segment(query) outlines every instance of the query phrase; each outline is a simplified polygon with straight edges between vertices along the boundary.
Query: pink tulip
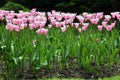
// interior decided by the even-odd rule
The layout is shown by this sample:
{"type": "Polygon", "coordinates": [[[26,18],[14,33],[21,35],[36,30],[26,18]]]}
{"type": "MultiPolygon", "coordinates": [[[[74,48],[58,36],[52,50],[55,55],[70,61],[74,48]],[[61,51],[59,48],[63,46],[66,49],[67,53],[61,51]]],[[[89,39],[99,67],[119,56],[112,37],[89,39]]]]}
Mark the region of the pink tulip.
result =
{"type": "Polygon", "coordinates": [[[94,24],[98,24],[99,20],[98,18],[94,19],[90,19],[91,23],[94,24]]]}
{"type": "Polygon", "coordinates": [[[83,17],[79,15],[80,16],[76,16],[76,17],[82,24],[84,22],[84,18],[83,17]]]}
{"type": "Polygon", "coordinates": [[[56,21],[54,18],[52,21],[51,19],[51,24],[54,25],[55,25],[56,21]]]}
{"type": "Polygon", "coordinates": [[[34,23],[30,23],[29,26],[30,30],[34,29],[35,28],[35,24],[34,23]]]}
{"type": "Polygon", "coordinates": [[[46,22],[42,21],[41,20],[41,24],[39,24],[39,27],[42,28],[45,26],[46,22]]]}
{"type": "Polygon", "coordinates": [[[79,23],[74,23],[74,27],[77,28],[79,27],[79,23]]]}
{"type": "Polygon", "coordinates": [[[116,23],[116,21],[110,24],[112,25],[110,26],[115,27],[116,23]]]}
{"type": "Polygon", "coordinates": [[[27,23],[28,19],[27,18],[23,18],[23,23],[27,23]]]}
{"type": "Polygon", "coordinates": [[[111,18],[111,16],[109,15],[105,15],[104,18],[105,16],[105,20],[109,21],[111,18]]]}
{"type": "Polygon", "coordinates": [[[82,31],[85,31],[87,28],[83,26],[82,29],[82,31]]]}
{"type": "Polygon", "coordinates": [[[33,23],[34,21],[34,19],[31,15],[29,18],[28,16],[28,21],[29,23],[33,23]]]}
{"type": "Polygon", "coordinates": [[[62,32],[65,32],[67,30],[67,26],[62,26],[64,27],[61,27],[62,32]]]}
{"type": "Polygon", "coordinates": [[[43,34],[46,35],[48,34],[48,29],[44,29],[43,27],[43,34]]]}
{"type": "Polygon", "coordinates": [[[32,9],[31,11],[32,15],[35,15],[36,13],[36,9],[32,9]]]}
{"type": "Polygon", "coordinates": [[[19,13],[15,15],[18,17],[16,18],[22,19],[23,17],[23,15],[19,13]]]}
{"type": "Polygon", "coordinates": [[[61,27],[63,25],[59,22],[55,22],[56,27],[61,27]]]}
{"type": "Polygon", "coordinates": [[[106,29],[107,31],[111,31],[112,30],[112,26],[111,25],[107,25],[106,29]]]}
{"type": "Polygon", "coordinates": [[[103,12],[100,12],[96,14],[96,18],[100,18],[99,19],[103,18],[103,12]]]}
{"type": "Polygon", "coordinates": [[[92,14],[88,14],[87,16],[87,20],[89,20],[94,16],[92,14]]]}
{"type": "Polygon", "coordinates": [[[115,18],[116,17],[116,13],[114,12],[109,13],[111,14],[112,18],[115,18]]]}
{"type": "Polygon", "coordinates": [[[49,23],[48,28],[52,28],[52,25],[50,24],[49,23]]]}
{"type": "Polygon", "coordinates": [[[119,21],[120,21],[120,14],[117,14],[116,16],[119,21]]]}
{"type": "Polygon", "coordinates": [[[25,28],[25,24],[20,24],[20,29],[24,29],[25,28]]]}
{"type": "Polygon", "coordinates": [[[80,28],[77,29],[79,30],[77,31],[82,32],[82,29],[80,28]]]}
{"type": "Polygon", "coordinates": [[[15,31],[19,32],[20,30],[20,29],[19,25],[14,25],[13,24],[15,31]]]}
{"type": "Polygon", "coordinates": [[[48,33],[48,29],[42,28],[39,29],[35,32],[38,34],[42,34],[47,35],[48,33]]]}
{"type": "Polygon", "coordinates": [[[83,23],[83,25],[82,23],[83,27],[87,28],[89,25],[89,23],[83,23]]]}
{"type": "Polygon", "coordinates": [[[7,29],[11,31],[14,30],[13,24],[9,23],[7,23],[6,28],[7,29]]]}
{"type": "Polygon", "coordinates": [[[6,16],[6,20],[11,21],[12,21],[13,17],[11,16],[6,16]]]}
{"type": "Polygon", "coordinates": [[[107,22],[102,22],[102,26],[106,28],[107,26],[107,22]]]}
{"type": "Polygon", "coordinates": [[[101,25],[99,25],[97,26],[98,30],[100,30],[101,31],[103,26],[101,25]]]}
{"type": "Polygon", "coordinates": [[[4,17],[1,13],[0,15],[0,20],[3,20],[4,18],[4,17]]]}
{"type": "Polygon", "coordinates": [[[82,14],[84,18],[86,18],[88,14],[89,13],[85,12],[82,14]]]}

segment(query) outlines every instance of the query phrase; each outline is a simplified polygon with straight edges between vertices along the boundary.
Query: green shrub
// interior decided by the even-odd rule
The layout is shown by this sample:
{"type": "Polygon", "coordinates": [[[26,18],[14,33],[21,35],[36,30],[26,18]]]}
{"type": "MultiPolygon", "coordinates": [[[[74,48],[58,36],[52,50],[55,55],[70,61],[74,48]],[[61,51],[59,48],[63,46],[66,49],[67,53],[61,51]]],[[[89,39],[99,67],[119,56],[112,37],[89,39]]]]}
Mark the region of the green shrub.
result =
{"type": "Polygon", "coordinates": [[[1,9],[6,10],[15,10],[13,11],[18,12],[19,10],[28,11],[30,10],[25,7],[19,4],[13,2],[9,2],[7,3],[2,7],[1,8],[1,9]]]}

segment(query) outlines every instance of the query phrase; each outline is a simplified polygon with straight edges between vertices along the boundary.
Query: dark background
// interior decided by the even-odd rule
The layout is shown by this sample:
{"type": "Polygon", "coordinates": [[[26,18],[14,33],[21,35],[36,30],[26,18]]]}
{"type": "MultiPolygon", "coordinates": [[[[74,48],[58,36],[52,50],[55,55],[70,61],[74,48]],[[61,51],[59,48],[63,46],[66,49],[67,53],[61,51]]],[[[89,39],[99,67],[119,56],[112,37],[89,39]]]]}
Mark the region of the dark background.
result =
{"type": "Polygon", "coordinates": [[[55,10],[65,12],[74,12],[80,14],[78,13],[87,12],[103,12],[107,14],[114,11],[120,11],[120,0],[0,0],[0,7],[3,9],[9,10],[13,10],[18,11],[18,10],[26,8],[30,9],[35,8],[39,11],[43,11],[47,12],[53,10],[55,10]]]}

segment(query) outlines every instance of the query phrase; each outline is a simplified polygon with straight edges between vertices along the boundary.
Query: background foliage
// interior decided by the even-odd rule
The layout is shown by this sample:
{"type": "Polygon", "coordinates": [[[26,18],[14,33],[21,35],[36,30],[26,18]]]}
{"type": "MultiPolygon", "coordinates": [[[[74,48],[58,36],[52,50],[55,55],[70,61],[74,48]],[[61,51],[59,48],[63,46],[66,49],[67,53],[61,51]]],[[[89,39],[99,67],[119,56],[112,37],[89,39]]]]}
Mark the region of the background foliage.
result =
{"type": "Polygon", "coordinates": [[[54,9],[57,10],[67,12],[75,12],[79,13],[84,12],[102,12],[100,11],[107,13],[114,11],[118,11],[120,10],[120,6],[119,3],[120,5],[120,0],[86,0],[88,1],[84,0],[32,0],[34,1],[30,0],[0,0],[1,4],[0,2],[0,7],[4,6],[7,2],[14,2],[22,5],[30,9],[35,8],[37,8],[37,10],[44,11],[50,11],[54,9]]]}

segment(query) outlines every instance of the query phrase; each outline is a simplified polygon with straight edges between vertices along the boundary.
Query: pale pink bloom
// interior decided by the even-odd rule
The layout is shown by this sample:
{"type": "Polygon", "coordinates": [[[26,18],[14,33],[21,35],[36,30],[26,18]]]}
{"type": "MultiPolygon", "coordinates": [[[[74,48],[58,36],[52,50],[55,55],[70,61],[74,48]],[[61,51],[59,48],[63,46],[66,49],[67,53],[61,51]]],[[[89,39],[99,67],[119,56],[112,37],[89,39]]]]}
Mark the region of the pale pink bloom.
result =
{"type": "Polygon", "coordinates": [[[87,20],[89,20],[94,16],[92,14],[88,14],[87,16],[87,20]]]}
{"type": "Polygon", "coordinates": [[[69,19],[74,20],[76,16],[76,13],[72,13],[71,15],[70,13],[69,19]]]}
{"type": "Polygon", "coordinates": [[[46,14],[45,12],[36,12],[36,14],[38,14],[40,16],[44,16],[45,18],[46,14]]]}
{"type": "Polygon", "coordinates": [[[117,16],[120,12],[115,12],[117,16]]]}
{"type": "Polygon", "coordinates": [[[28,19],[27,18],[23,18],[23,23],[27,23],[28,19]]]}
{"type": "Polygon", "coordinates": [[[105,20],[109,21],[111,18],[111,16],[109,15],[105,15],[104,18],[105,16],[105,20]]]}
{"type": "Polygon", "coordinates": [[[20,29],[19,25],[14,25],[14,27],[15,31],[19,32],[20,30],[20,29]]]}
{"type": "Polygon", "coordinates": [[[111,14],[112,18],[115,18],[116,17],[116,13],[114,12],[109,13],[111,14]]]}
{"type": "Polygon", "coordinates": [[[37,32],[36,30],[37,34],[42,34],[47,35],[48,33],[48,29],[42,28],[38,29],[37,32]]]}
{"type": "Polygon", "coordinates": [[[39,25],[40,28],[43,28],[45,26],[46,22],[42,21],[41,21],[39,25]]]}
{"type": "Polygon", "coordinates": [[[82,29],[82,31],[85,31],[87,28],[83,26],[82,29]]]}
{"type": "Polygon", "coordinates": [[[12,16],[14,18],[15,17],[15,13],[9,13],[8,16],[12,16]]]}
{"type": "Polygon", "coordinates": [[[116,16],[119,21],[120,21],[120,14],[117,14],[116,16]]]}
{"type": "Polygon", "coordinates": [[[40,29],[39,29],[35,32],[38,34],[42,34],[44,32],[40,29]]]}
{"type": "Polygon", "coordinates": [[[9,23],[7,23],[6,28],[7,29],[11,31],[14,30],[13,24],[9,23]]]}
{"type": "Polygon", "coordinates": [[[79,30],[77,31],[82,32],[82,29],[80,28],[77,29],[79,30]]]}
{"type": "Polygon", "coordinates": [[[56,27],[61,27],[61,23],[59,22],[55,22],[56,27]]]}
{"type": "Polygon", "coordinates": [[[52,13],[51,12],[47,12],[47,14],[49,17],[53,17],[52,13]]]}
{"type": "Polygon", "coordinates": [[[67,26],[62,26],[64,27],[60,27],[63,33],[64,32],[67,30],[67,26]]]}
{"type": "Polygon", "coordinates": [[[23,11],[21,10],[19,10],[19,13],[23,13],[23,11]]]}
{"type": "Polygon", "coordinates": [[[106,28],[107,26],[107,22],[102,22],[102,26],[106,28]]]}
{"type": "Polygon", "coordinates": [[[84,18],[80,15],[75,17],[82,23],[84,22],[84,18]]]}
{"type": "Polygon", "coordinates": [[[66,25],[66,23],[64,20],[62,23],[61,21],[61,25],[64,25],[62,26],[66,25]]]}
{"type": "Polygon", "coordinates": [[[49,23],[48,28],[52,28],[52,25],[50,24],[49,23]]]}
{"type": "Polygon", "coordinates": [[[25,24],[20,24],[20,29],[24,29],[25,28],[25,24]]]}
{"type": "Polygon", "coordinates": [[[36,9],[32,9],[31,11],[32,15],[35,15],[36,13],[36,9]]]}
{"type": "Polygon", "coordinates": [[[43,27],[42,31],[43,29],[43,34],[46,35],[48,34],[48,29],[44,29],[43,27]]]}
{"type": "Polygon", "coordinates": [[[54,25],[55,25],[56,21],[54,18],[52,21],[51,19],[51,24],[54,25]]]}
{"type": "Polygon", "coordinates": [[[28,17],[28,19],[29,23],[33,23],[34,22],[34,18],[32,16],[28,17]]]}
{"type": "Polygon", "coordinates": [[[101,31],[103,26],[101,25],[99,25],[97,26],[98,30],[100,30],[101,31]]]}
{"type": "Polygon", "coordinates": [[[2,11],[2,12],[6,17],[9,13],[9,11],[2,11]]]}
{"type": "Polygon", "coordinates": [[[116,21],[110,24],[112,25],[110,26],[115,27],[116,23],[116,21]]]}
{"type": "Polygon", "coordinates": [[[18,24],[17,19],[12,19],[12,23],[15,24],[17,24],[17,22],[18,24]]]}
{"type": "Polygon", "coordinates": [[[74,27],[77,28],[79,27],[79,23],[74,23],[74,27]]]}
{"type": "Polygon", "coordinates": [[[70,13],[65,13],[67,14],[63,14],[65,15],[63,16],[66,21],[69,17],[70,15],[70,13]]]}
{"type": "Polygon", "coordinates": [[[6,20],[10,21],[8,22],[12,21],[13,17],[11,16],[6,16],[6,20]]]}
{"type": "Polygon", "coordinates": [[[97,24],[99,21],[99,19],[97,18],[95,19],[90,19],[91,23],[93,24],[97,24]]]}
{"type": "Polygon", "coordinates": [[[71,24],[73,21],[73,19],[68,19],[66,20],[65,21],[66,24],[71,24]]]}
{"type": "Polygon", "coordinates": [[[56,18],[54,17],[48,17],[48,20],[54,20],[56,18]]]}
{"type": "Polygon", "coordinates": [[[84,28],[85,26],[87,28],[89,25],[89,23],[84,23],[82,24],[84,28]]]}
{"type": "Polygon", "coordinates": [[[39,21],[43,18],[41,16],[37,15],[38,16],[34,17],[34,21],[39,21]]]}
{"type": "Polygon", "coordinates": [[[56,15],[56,19],[59,21],[61,21],[63,17],[59,14],[60,15],[56,15]]]}
{"type": "Polygon", "coordinates": [[[103,18],[103,12],[100,12],[96,14],[96,18],[100,18],[99,19],[103,18]]]}
{"type": "Polygon", "coordinates": [[[35,26],[36,28],[39,27],[40,23],[40,21],[34,21],[35,26]]]}
{"type": "Polygon", "coordinates": [[[21,19],[12,19],[12,23],[15,24],[19,25],[23,23],[23,20],[21,19]]]}
{"type": "Polygon", "coordinates": [[[83,12],[83,14],[82,14],[84,18],[86,18],[88,14],[87,12],[83,12]]]}
{"type": "Polygon", "coordinates": [[[112,30],[112,26],[111,25],[107,25],[106,29],[107,31],[111,31],[112,30]]]}
{"type": "Polygon", "coordinates": [[[19,13],[15,15],[18,17],[16,18],[22,19],[23,17],[23,15],[19,13]]]}
{"type": "Polygon", "coordinates": [[[30,23],[29,26],[30,30],[34,29],[35,28],[35,24],[34,23],[30,23]]]}
{"type": "Polygon", "coordinates": [[[17,19],[18,21],[17,25],[19,25],[23,23],[23,20],[21,19],[17,19]]]}
{"type": "Polygon", "coordinates": [[[3,20],[4,18],[3,14],[0,14],[0,20],[3,20]]]}

